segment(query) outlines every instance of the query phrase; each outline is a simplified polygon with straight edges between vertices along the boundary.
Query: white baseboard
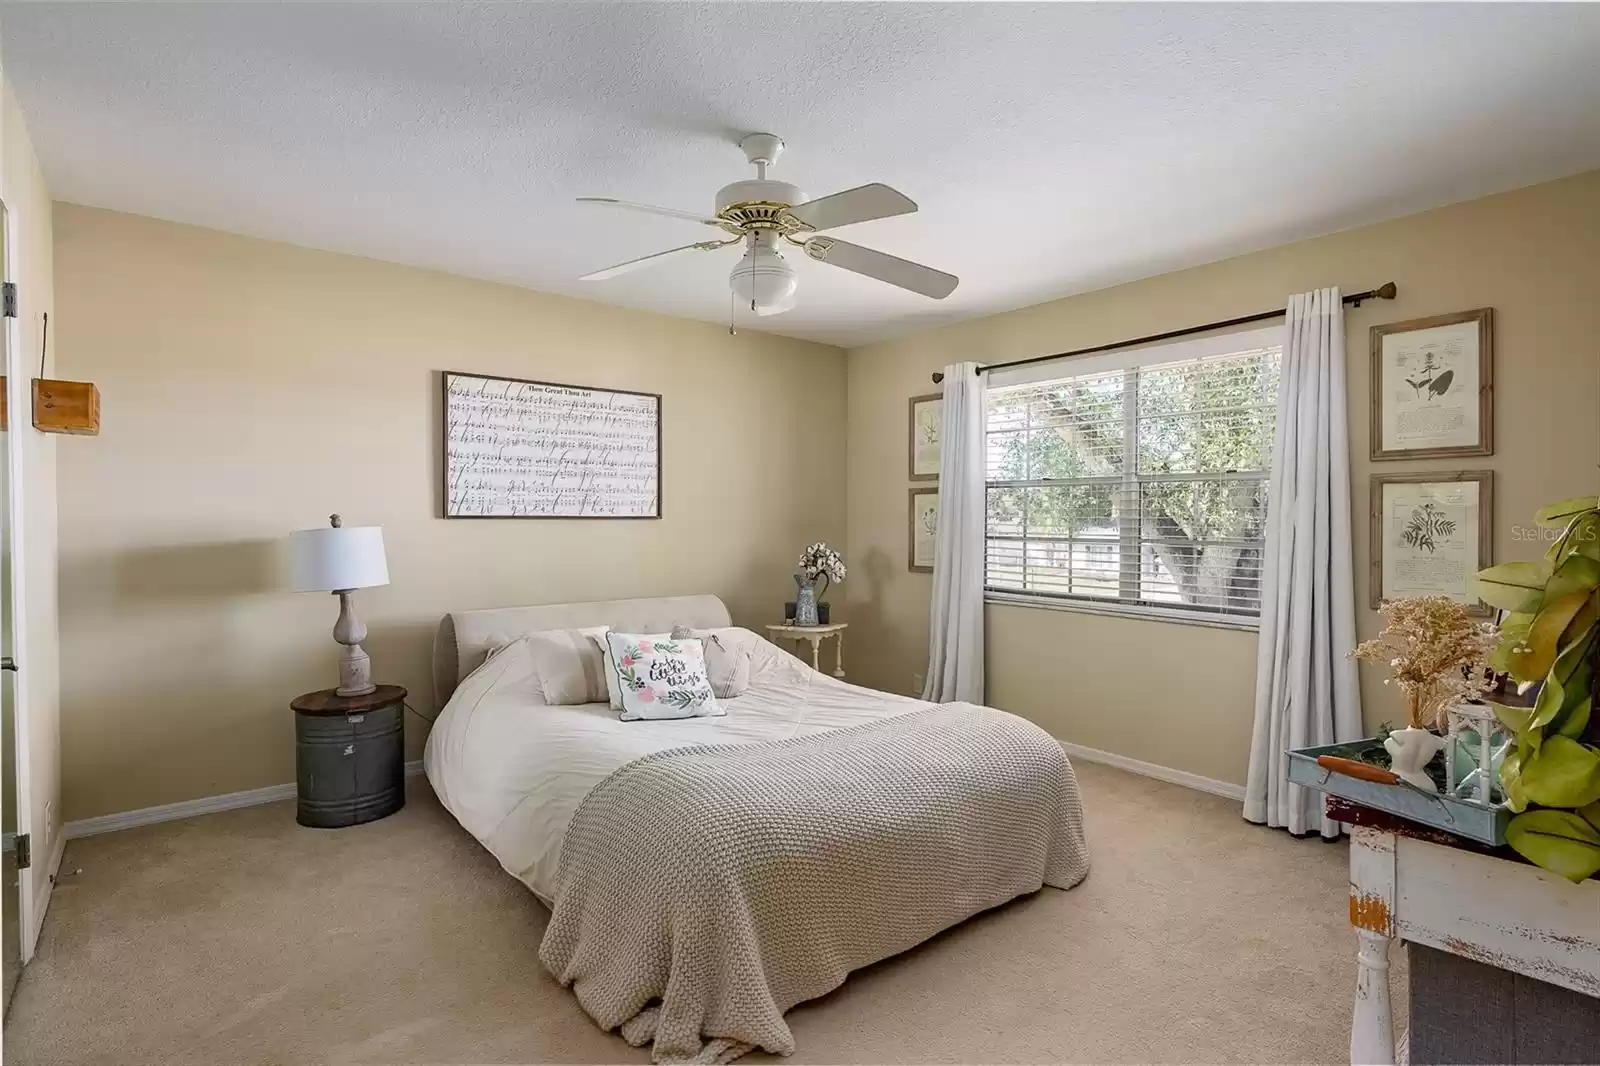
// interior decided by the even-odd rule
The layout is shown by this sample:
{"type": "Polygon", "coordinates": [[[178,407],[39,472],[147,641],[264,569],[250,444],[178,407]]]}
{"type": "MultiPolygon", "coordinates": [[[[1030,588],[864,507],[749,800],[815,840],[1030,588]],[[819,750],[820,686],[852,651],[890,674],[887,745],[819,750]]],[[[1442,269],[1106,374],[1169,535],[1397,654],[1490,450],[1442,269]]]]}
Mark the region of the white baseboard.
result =
{"type": "MultiPolygon", "coordinates": [[[[295,798],[295,783],[277,785],[99,816],[66,823],[62,841],[158,823],[265,804],[295,798]]],[[[1170,783],[1243,802],[1244,786],[1213,779],[1118,754],[1067,742],[1060,743],[1070,757],[1103,764],[1170,783]]],[[[406,777],[423,773],[421,760],[405,764],[406,777]]],[[[51,869],[61,861],[59,846],[51,869]]]]}
{"type": "MultiPolygon", "coordinates": [[[[295,782],[98,816],[66,823],[63,839],[74,839],[136,827],[266,804],[294,798],[298,789],[295,782]]],[[[423,773],[421,759],[405,763],[405,775],[409,777],[423,773]]]]}
{"type": "Polygon", "coordinates": [[[1114,753],[1062,741],[1061,745],[1070,757],[1107,765],[1133,773],[1242,802],[1245,794],[1244,786],[1208,778],[1195,774],[1135,759],[1114,753]]]}

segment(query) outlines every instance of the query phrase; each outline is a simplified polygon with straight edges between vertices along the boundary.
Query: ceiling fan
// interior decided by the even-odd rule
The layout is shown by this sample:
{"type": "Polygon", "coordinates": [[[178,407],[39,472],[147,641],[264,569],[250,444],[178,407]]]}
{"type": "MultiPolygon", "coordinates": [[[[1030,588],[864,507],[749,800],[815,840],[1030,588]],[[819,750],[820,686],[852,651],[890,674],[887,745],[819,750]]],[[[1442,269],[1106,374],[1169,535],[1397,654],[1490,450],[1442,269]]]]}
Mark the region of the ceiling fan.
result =
{"type": "Polygon", "coordinates": [[[779,314],[795,306],[798,277],[782,253],[782,241],[800,247],[808,258],[941,300],[956,289],[959,279],[954,275],[820,233],[850,224],[916,212],[917,203],[886,185],[875,182],[811,201],[793,184],[767,179],[766,172],[786,147],[781,139],[767,132],[745,136],[738,144],[758,173],[755,179],[735,182],[717,191],[715,212],[711,215],[602,197],[579,197],[579,202],[604,205],[696,222],[724,231],[730,237],[698,242],[614,265],[582,276],[585,281],[605,280],[693,252],[743,245],[745,252],[728,277],[734,297],[760,315],[779,314]]]}

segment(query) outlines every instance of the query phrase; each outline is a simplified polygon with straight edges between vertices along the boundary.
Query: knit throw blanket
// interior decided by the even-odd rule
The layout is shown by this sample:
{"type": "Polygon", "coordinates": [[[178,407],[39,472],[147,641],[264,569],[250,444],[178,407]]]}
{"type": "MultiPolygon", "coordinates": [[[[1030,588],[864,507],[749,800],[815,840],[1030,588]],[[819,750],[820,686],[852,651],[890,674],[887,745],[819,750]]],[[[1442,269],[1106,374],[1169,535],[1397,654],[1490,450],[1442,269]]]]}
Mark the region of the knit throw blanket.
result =
{"type": "Polygon", "coordinates": [[[901,952],[971,916],[1046,885],[1070,889],[1088,874],[1081,804],[1072,768],[1059,744],[1040,728],[1014,715],[968,704],[951,704],[850,728],[776,742],[675,748],[634,760],[595,787],[575,813],[562,848],[551,920],[541,946],[541,960],[604,1029],[617,1029],[635,1047],[651,1042],[655,1062],[727,1062],[757,1047],[783,1055],[795,1049],[783,1012],[840,986],[851,971],[901,952]]]}

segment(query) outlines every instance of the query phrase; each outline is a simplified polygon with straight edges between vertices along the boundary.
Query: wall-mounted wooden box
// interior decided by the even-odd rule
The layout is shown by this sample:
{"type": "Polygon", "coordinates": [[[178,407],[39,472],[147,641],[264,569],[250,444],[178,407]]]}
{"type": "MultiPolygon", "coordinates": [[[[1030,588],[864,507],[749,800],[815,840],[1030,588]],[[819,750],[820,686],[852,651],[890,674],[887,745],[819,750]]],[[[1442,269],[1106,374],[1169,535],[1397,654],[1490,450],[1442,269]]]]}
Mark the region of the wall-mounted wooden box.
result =
{"type": "Polygon", "coordinates": [[[34,379],[33,384],[33,424],[39,431],[85,435],[98,435],[100,416],[98,391],[94,383],[48,379],[34,379]]]}

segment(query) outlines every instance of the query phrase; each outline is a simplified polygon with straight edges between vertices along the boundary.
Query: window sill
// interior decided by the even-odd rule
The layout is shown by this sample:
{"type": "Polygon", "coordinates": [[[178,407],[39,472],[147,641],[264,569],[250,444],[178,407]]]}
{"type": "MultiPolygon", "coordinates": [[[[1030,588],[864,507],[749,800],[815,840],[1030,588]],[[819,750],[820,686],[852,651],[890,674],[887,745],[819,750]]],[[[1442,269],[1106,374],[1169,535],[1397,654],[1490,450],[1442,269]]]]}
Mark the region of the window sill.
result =
{"type": "Polygon", "coordinates": [[[1165,608],[1136,604],[1042,597],[1020,593],[986,590],[984,594],[985,603],[1065,612],[1111,616],[1155,622],[1254,632],[1259,630],[1259,619],[1232,617],[1201,611],[1187,611],[1180,608],[1165,608]]]}

